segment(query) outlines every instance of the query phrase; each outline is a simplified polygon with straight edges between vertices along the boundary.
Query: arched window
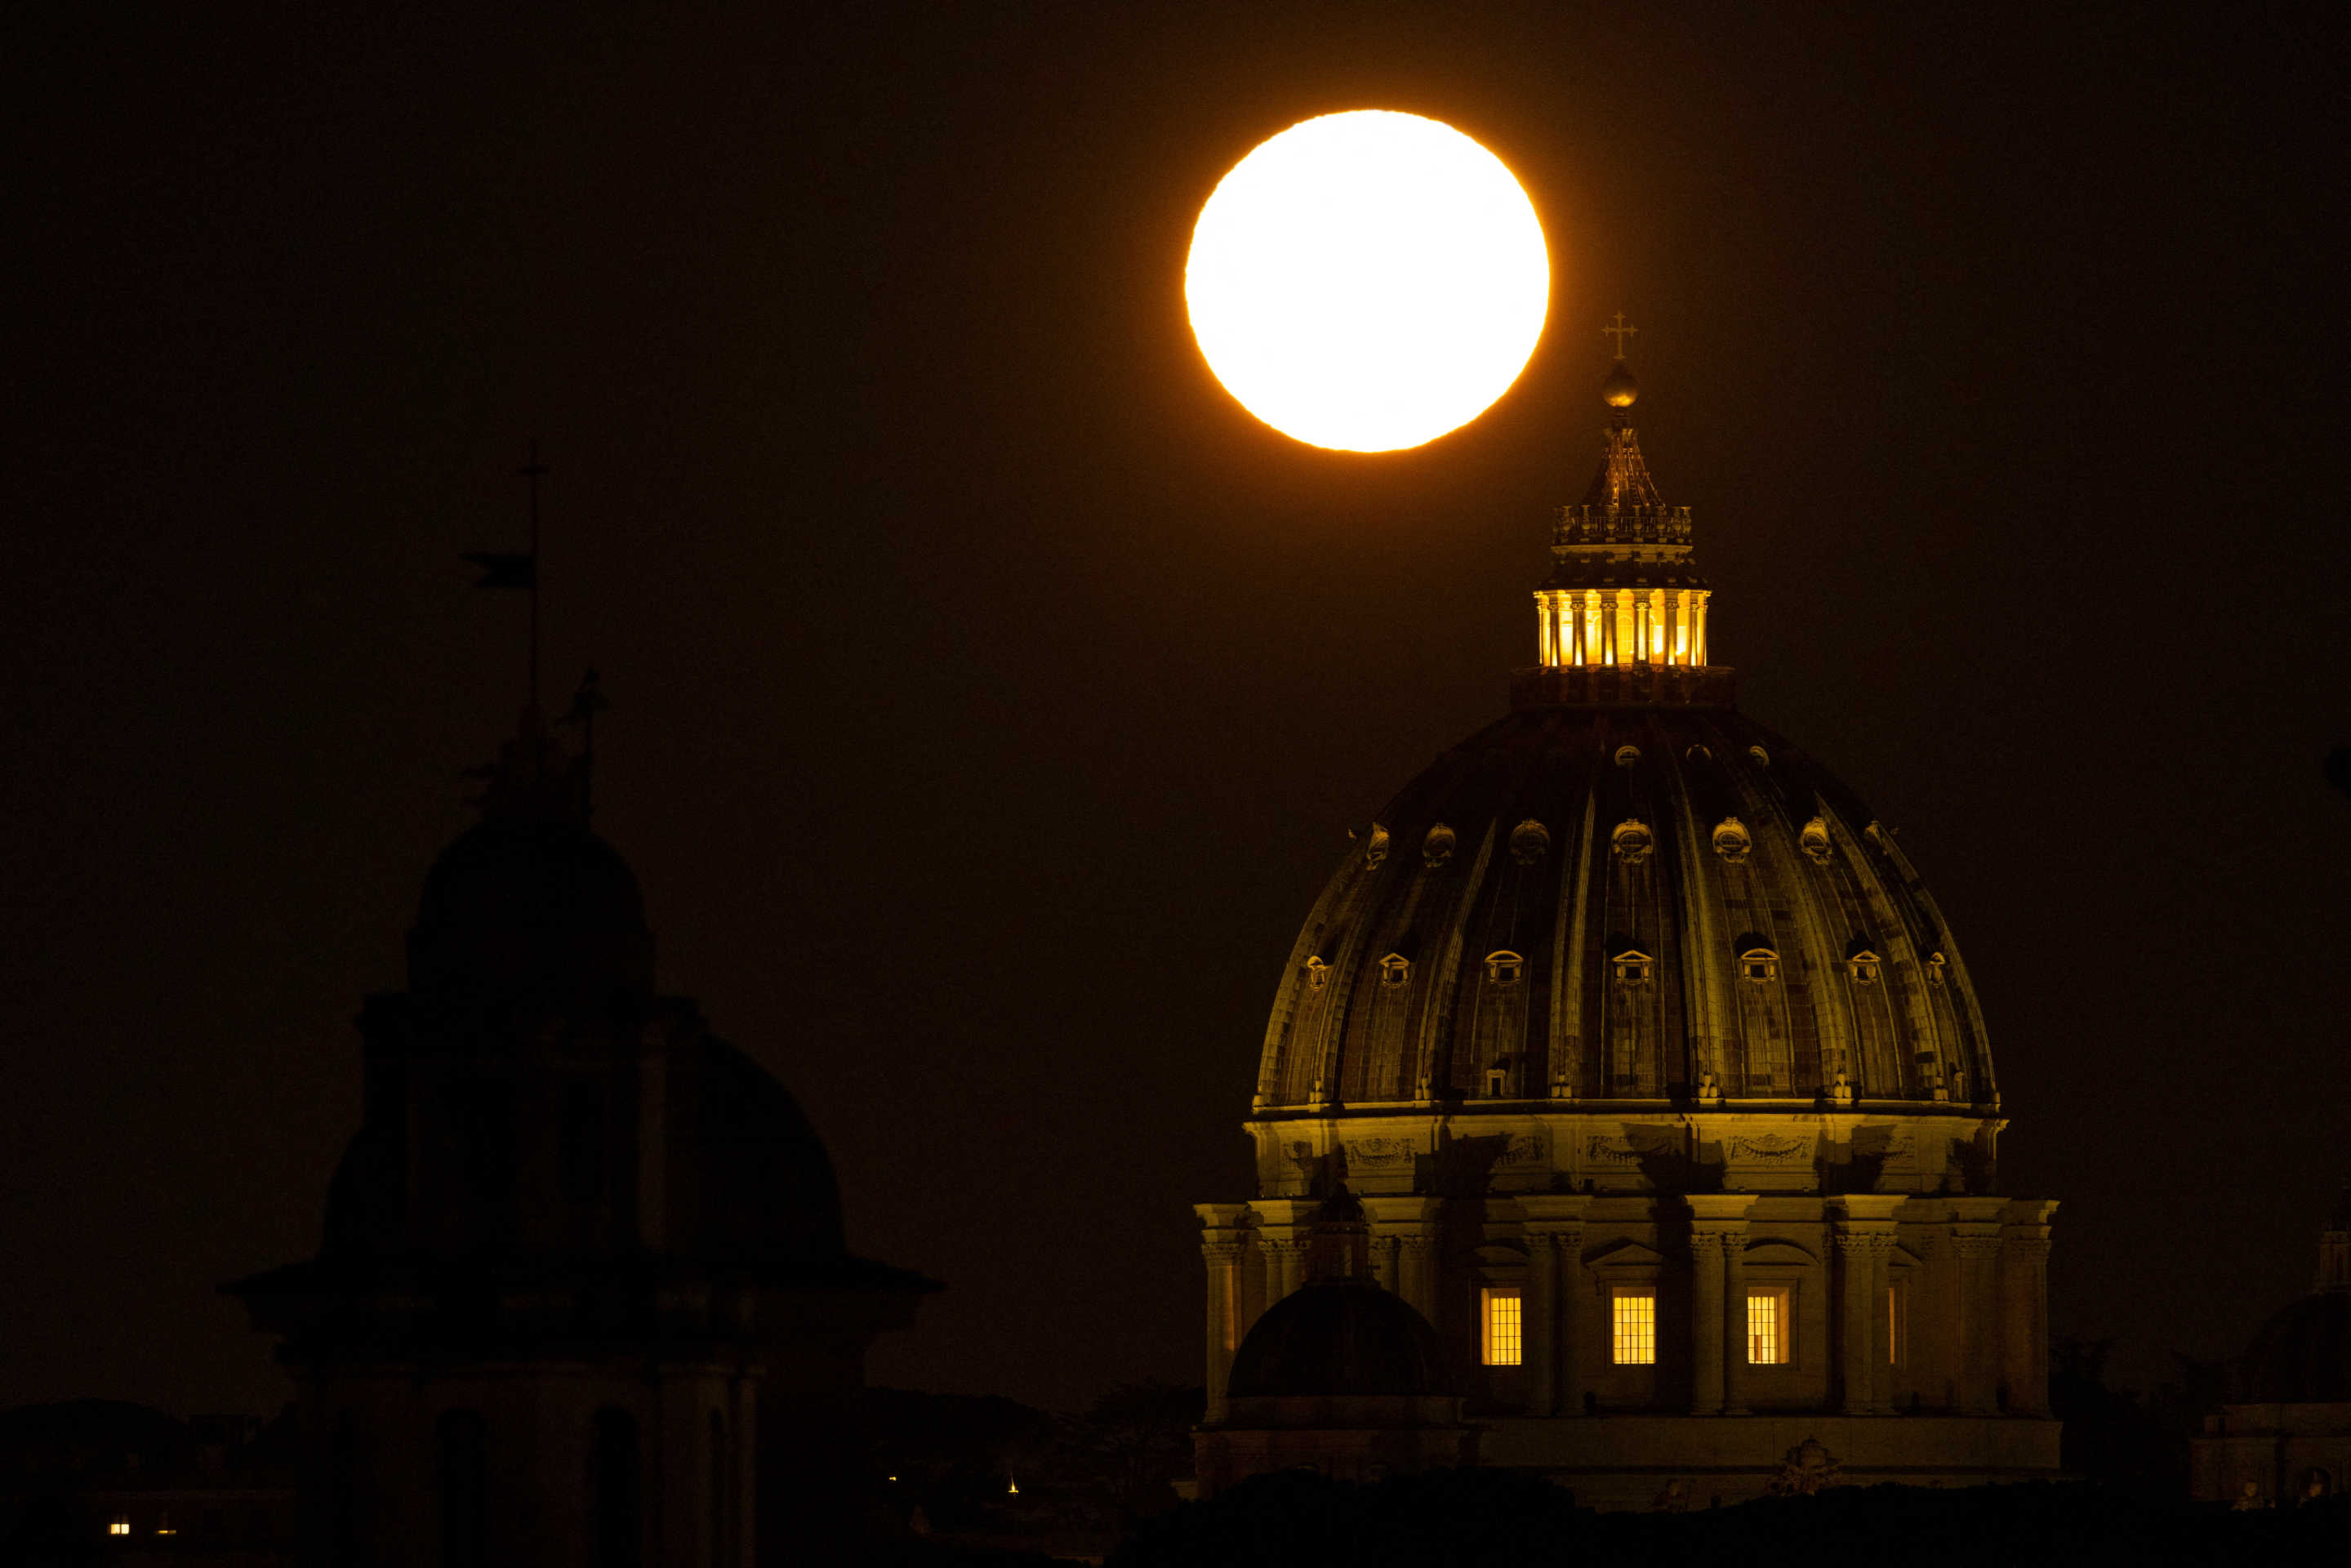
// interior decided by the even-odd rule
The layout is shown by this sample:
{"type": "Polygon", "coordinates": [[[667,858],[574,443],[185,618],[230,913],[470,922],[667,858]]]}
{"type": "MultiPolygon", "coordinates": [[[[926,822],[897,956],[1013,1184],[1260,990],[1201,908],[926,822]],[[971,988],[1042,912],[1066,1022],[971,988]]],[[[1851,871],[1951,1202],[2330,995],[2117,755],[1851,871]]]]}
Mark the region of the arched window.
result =
{"type": "Polygon", "coordinates": [[[1380,961],[1382,986],[1389,988],[1400,988],[1408,983],[1411,967],[1410,960],[1393,951],[1380,961]]]}
{"type": "Polygon", "coordinates": [[[639,1568],[642,1562],[641,1483],[637,1422],[627,1411],[607,1406],[593,1416],[590,1496],[595,1568],[639,1568]]]}
{"type": "Polygon", "coordinates": [[[1711,841],[1715,851],[1729,863],[1742,863],[1750,857],[1752,846],[1751,835],[1737,817],[1726,817],[1713,831],[1711,841]]]}
{"type": "Polygon", "coordinates": [[[436,1423],[436,1465],[442,1568],[486,1568],[490,1560],[487,1551],[487,1476],[485,1420],[475,1410],[455,1408],[443,1413],[436,1423]]]}
{"type": "Polygon", "coordinates": [[[1742,980],[1761,984],[1774,981],[1778,977],[1779,956],[1772,949],[1759,946],[1743,951],[1740,956],[1740,971],[1742,980]]]}
{"type": "Polygon", "coordinates": [[[1638,747],[1630,744],[1620,747],[1615,752],[1614,758],[1615,765],[1620,768],[1631,768],[1637,764],[1642,757],[1638,747]]]}
{"type": "Polygon", "coordinates": [[[1612,962],[1615,979],[1629,984],[1644,984],[1651,978],[1653,960],[1651,956],[1635,948],[1628,948],[1614,956],[1612,962]]]}
{"type": "Polygon", "coordinates": [[[1485,961],[1488,981],[1496,986],[1515,985],[1521,977],[1524,960],[1520,955],[1508,950],[1499,950],[1489,955],[1485,961]]]}

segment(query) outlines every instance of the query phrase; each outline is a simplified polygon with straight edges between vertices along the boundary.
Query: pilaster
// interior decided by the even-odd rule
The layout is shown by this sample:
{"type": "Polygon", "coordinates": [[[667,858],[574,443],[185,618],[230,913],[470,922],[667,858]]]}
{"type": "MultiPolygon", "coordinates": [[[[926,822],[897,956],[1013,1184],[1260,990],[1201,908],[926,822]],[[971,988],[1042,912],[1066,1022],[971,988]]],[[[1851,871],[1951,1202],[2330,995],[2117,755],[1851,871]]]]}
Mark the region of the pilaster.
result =
{"type": "Polygon", "coordinates": [[[1362,1200],[1371,1225],[1374,1244],[1388,1240],[1395,1249],[1395,1292],[1433,1322],[1437,1322],[1437,1251],[1440,1203],[1438,1199],[1416,1197],[1366,1197],[1362,1200]]]}
{"type": "Polygon", "coordinates": [[[1583,1392],[1578,1317],[1585,1294],[1582,1260],[1586,1210],[1592,1199],[1583,1195],[1530,1195],[1520,1199],[1529,1255],[1528,1331],[1528,1414],[1582,1416],[1583,1392]]]}
{"type": "Polygon", "coordinates": [[[1220,1421],[1226,1413],[1226,1389],[1233,1354],[1247,1326],[1242,1322],[1239,1277],[1248,1235],[1249,1206],[1204,1204],[1195,1206],[1203,1226],[1202,1252],[1207,1272],[1206,1320],[1207,1421],[1220,1421]]]}
{"type": "Polygon", "coordinates": [[[2057,1206],[2054,1200],[2013,1200],[2009,1206],[2008,1221],[2002,1228],[2000,1270],[2004,1313],[2001,1363],[2010,1414],[2044,1417],[2049,1413],[2047,1353],[2047,1261],[2052,1245],[2050,1221],[2057,1206]]]}
{"type": "Polygon", "coordinates": [[[1891,1413],[1879,1375],[1888,1352],[1884,1318],[1886,1265],[1895,1243],[1896,1222],[1891,1214],[1907,1197],[1897,1193],[1841,1196],[1831,1200],[1841,1278],[1841,1310],[1836,1326],[1841,1375],[1840,1408],[1848,1415],[1876,1415],[1891,1413]]]}
{"type": "Polygon", "coordinates": [[[1693,1414],[1745,1414],[1744,1375],[1746,1350],[1743,1253],[1749,1232],[1748,1213],[1757,1199],[1755,1194],[1710,1194],[1689,1196],[1695,1270],[1692,1315],[1693,1414]]]}
{"type": "Polygon", "coordinates": [[[1989,1415],[1996,1409],[1996,1383],[2006,1375],[2001,1355],[2001,1311],[1997,1291],[2004,1199],[1978,1197],[1951,1199],[1950,1242],[1958,1265],[1957,1319],[1957,1408],[1960,1414],[1989,1415]]]}

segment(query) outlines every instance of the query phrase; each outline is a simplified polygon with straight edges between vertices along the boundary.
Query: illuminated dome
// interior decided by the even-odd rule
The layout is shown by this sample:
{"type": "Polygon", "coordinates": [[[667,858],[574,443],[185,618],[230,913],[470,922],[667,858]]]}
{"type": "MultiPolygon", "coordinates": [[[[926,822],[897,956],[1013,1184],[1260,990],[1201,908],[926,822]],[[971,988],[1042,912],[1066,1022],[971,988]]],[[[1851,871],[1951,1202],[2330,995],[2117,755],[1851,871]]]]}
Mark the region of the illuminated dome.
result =
{"type": "Polygon", "coordinates": [[[1995,1141],[2004,1124],[1984,1023],[1959,946],[1896,833],[1820,758],[1737,708],[1735,675],[1713,650],[1713,588],[1697,563],[1689,510],[1665,503],[1632,428],[1633,379],[1620,359],[1604,382],[1601,463],[1583,498],[1553,517],[1551,570],[1535,590],[1537,661],[1510,675],[1510,712],[1424,767],[1351,841],[1294,940],[1276,984],[1245,1131],[1254,1149],[1254,1197],[1198,1206],[1207,1282],[1209,1432],[1244,1426],[1275,1345],[1333,1345],[1371,1294],[1314,1278],[1317,1199],[1344,1189],[1363,1207],[1366,1272],[1432,1326],[1441,1387],[1466,1399],[1488,1463],[1552,1476],[1599,1508],[1649,1507],[1667,1484],[1702,1469],[1727,1502],[1769,1490],[1822,1417],[1836,1418],[1835,1460],[1850,1481],[1947,1485],[2055,1474],[2058,1428],[2046,1402],[2046,1269],[2054,1202],[2000,1193],[1995,1141]],[[1904,1438],[1897,1411],[1938,1417],[1904,1438]]]}
{"type": "Polygon", "coordinates": [[[1732,1099],[1809,1103],[1849,1086],[1857,1100],[1945,1104],[1991,1101],[1993,1078],[1973,997],[1940,916],[1890,838],[1850,789],[1779,734],[1727,707],[1539,706],[1516,712],[1442,756],[1395,798],[1346,858],[1301,932],[1264,1047],[1259,1110],[1427,1099],[1687,1103],[1707,1089],[1732,1099]]]}
{"type": "MultiPolygon", "coordinates": [[[[1625,414],[1632,378],[1620,361],[1602,386],[1611,413],[1601,468],[1582,503],[1561,509],[1552,572],[1536,594],[1541,662],[1512,677],[1512,713],[1438,758],[1362,829],[1294,944],[1265,1040],[1256,1095],[1269,1180],[1289,1179],[1280,1121],[1346,1108],[1429,1104],[1457,1114],[1624,1111],[1673,1116],[1702,1105],[1785,1113],[1847,1106],[1932,1118],[1882,1139],[1901,1159],[1815,1146],[1817,1126],[1804,1129],[1803,1158],[1860,1163],[1881,1187],[1982,1190],[1988,1182],[1996,1085],[1981,1019],[1957,945],[1896,838],[1852,789],[1807,751],[1736,709],[1733,673],[1708,655],[1708,586],[1694,562],[1688,511],[1663,505],[1625,414]]],[[[1401,1175],[1355,1150],[1340,1175],[1370,1193],[1401,1175]]],[[[1510,1185],[1548,1185],[1565,1149],[1497,1176],[1510,1185]]]]}

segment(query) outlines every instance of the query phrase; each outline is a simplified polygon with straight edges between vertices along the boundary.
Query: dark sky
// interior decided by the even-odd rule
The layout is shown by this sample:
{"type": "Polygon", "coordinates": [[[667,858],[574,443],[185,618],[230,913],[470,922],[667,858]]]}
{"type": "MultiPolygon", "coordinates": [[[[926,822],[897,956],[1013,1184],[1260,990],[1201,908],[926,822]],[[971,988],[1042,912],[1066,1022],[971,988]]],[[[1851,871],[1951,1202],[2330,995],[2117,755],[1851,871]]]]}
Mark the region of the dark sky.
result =
{"type": "Polygon", "coordinates": [[[2339,7],[1722,7],[1387,5],[757,6],[682,21],[660,7],[7,7],[5,570],[0,578],[0,1402],[97,1394],[191,1408],[273,1408],[285,1388],[215,1281],[308,1252],[330,1164],[357,1119],[359,1000],[394,985],[419,881],[518,703],[519,602],[471,592],[458,553],[520,543],[524,444],[545,445],[551,678],[604,671],[599,822],[643,878],[665,977],[802,1096],[841,1168],[858,1247],[951,1283],[872,1363],[875,1380],[1073,1406],[1118,1379],[1196,1376],[1201,1290],[1191,1203],[1248,1196],[1241,1121],[1278,968],[1344,836],[1440,750],[1502,712],[1506,670],[1530,661],[1549,508],[1579,494],[1596,460],[1605,315],[1633,317],[1645,446],[1669,500],[1692,506],[1742,705],[1831,763],[1906,837],[1980,979],[2009,1107],[2008,1189],[2063,1199],[2053,1287],[2059,1332],[2119,1335],[2126,1377],[2231,1350],[2309,1278],[2317,1221],[2351,1167],[2345,898],[2351,812],[2319,765],[2351,732],[2344,680],[2346,37],[2339,7]],[[1516,389],[1470,427],[1407,455],[1311,450],[1255,424],[1207,374],[1184,324],[1180,273],[1192,217],[1226,167],[1297,119],[1361,106],[1434,114],[1494,149],[1533,195],[1556,263],[1552,325],[1516,389]]]}

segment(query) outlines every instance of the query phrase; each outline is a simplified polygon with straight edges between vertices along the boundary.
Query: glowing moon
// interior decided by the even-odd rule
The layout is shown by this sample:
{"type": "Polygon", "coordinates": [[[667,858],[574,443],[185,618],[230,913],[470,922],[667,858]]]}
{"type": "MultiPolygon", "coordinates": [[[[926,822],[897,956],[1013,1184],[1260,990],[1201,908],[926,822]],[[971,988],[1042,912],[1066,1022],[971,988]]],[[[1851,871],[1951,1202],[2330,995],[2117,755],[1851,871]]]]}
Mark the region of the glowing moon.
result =
{"type": "Polygon", "coordinates": [[[1528,196],[1503,163],[1469,137],[1437,120],[1394,111],[1359,110],[1308,120],[1261,143],[1223,178],[1198,216],[1187,261],[1185,291],[1195,336],[1218,382],[1256,417],[1305,444],[1375,453],[1414,447],[1468,423],[1508,391],[1532,353],[1546,317],[1551,267],[1541,226],[1528,196]]]}

